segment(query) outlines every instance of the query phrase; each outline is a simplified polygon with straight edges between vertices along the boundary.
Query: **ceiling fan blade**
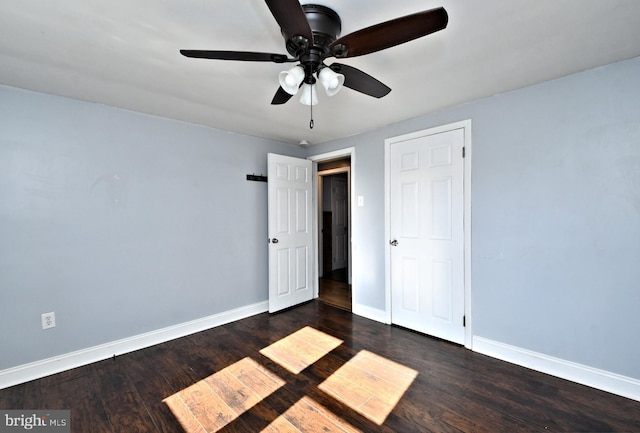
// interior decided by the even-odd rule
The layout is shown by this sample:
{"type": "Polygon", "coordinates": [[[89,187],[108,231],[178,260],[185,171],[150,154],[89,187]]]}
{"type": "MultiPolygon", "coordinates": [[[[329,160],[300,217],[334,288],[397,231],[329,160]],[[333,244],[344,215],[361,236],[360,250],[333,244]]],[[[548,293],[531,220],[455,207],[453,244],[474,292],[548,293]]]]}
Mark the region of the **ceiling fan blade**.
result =
{"type": "Polygon", "coordinates": [[[388,94],[392,90],[388,86],[362,71],[349,65],[334,63],[329,66],[334,72],[342,74],[345,76],[344,86],[373,97],[380,98],[388,94]]]}
{"type": "Polygon", "coordinates": [[[284,104],[289,101],[292,97],[294,95],[292,95],[288,93],[281,87],[279,87],[271,103],[273,105],[279,105],[284,104]]]}
{"type": "Polygon", "coordinates": [[[336,40],[330,45],[331,55],[340,58],[356,57],[393,47],[430,34],[446,28],[448,21],[448,15],[445,9],[441,7],[409,15],[368,27],[344,36],[336,40]]]}
{"type": "Polygon", "coordinates": [[[304,12],[298,0],[265,0],[272,14],[279,25],[286,40],[288,40],[296,36],[301,36],[307,39],[311,45],[313,41],[313,34],[311,28],[304,12]]]}
{"type": "Polygon", "coordinates": [[[196,58],[222,60],[248,61],[269,62],[279,63],[294,62],[298,60],[282,54],[278,54],[257,52],[233,51],[222,51],[200,50],[180,50],[181,54],[187,57],[196,58]]]}

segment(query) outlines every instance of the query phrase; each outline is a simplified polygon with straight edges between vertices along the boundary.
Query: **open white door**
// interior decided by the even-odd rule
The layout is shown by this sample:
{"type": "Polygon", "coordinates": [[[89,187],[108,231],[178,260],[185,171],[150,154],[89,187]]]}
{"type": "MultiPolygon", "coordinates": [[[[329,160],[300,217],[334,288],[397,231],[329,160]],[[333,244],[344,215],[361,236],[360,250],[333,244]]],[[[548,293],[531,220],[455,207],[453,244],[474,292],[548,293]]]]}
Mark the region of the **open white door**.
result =
{"type": "Polygon", "coordinates": [[[268,154],[268,222],[269,244],[269,312],[274,312],[311,300],[313,296],[313,265],[312,206],[312,184],[313,180],[312,161],[274,154],[268,154]]]}
{"type": "Polygon", "coordinates": [[[390,147],[390,212],[391,284],[392,322],[418,331],[461,344],[465,341],[464,323],[465,303],[464,280],[463,156],[464,134],[463,128],[422,136],[392,143],[390,147]]]}

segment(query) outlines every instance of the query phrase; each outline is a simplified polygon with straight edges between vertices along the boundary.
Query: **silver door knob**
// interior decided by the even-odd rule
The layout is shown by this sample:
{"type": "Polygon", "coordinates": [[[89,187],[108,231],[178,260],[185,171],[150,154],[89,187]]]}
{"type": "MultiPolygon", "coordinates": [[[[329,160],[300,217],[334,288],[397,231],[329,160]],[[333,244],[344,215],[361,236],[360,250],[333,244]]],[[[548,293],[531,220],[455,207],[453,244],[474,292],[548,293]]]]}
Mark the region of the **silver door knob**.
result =
{"type": "Polygon", "coordinates": [[[274,238],[270,241],[275,244],[279,243],[279,240],[276,238],[274,238]]]}
{"type": "Polygon", "coordinates": [[[389,241],[389,244],[392,246],[398,246],[398,241],[394,239],[394,240],[389,241]]]}

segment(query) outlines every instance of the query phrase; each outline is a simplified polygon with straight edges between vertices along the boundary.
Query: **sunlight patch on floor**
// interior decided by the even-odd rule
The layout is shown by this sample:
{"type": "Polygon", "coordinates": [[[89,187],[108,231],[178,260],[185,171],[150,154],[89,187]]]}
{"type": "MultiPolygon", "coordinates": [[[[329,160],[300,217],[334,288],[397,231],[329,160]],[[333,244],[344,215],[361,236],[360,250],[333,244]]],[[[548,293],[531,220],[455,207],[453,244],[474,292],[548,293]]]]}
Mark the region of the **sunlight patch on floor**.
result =
{"type": "Polygon", "coordinates": [[[261,431],[264,433],[280,433],[321,432],[360,433],[361,431],[355,428],[309,397],[305,396],[291,407],[283,414],[277,418],[266,428],[261,431]]]}
{"type": "MultiPolygon", "coordinates": [[[[210,433],[220,431],[284,386],[286,382],[249,356],[170,396],[163,400],[175,415],[186,433],[210,433]]],[[[381,426],[418,375],[417,371],[363,349],[336,370],[318,386],[321,391],[381,426]]],[[[269,358],[294,374],[298,374],[328,354],[343,343],[343,341],[311,327],[307,326],[262,349],[260,353],[269,358]]],[[[263,431],[268,433],[285,432],[341,432],[358,433],[357,429],[309,397],[304,396],[284,412],[275,413],[271,422],[263,431]]]]}
{"type": "Polygon", "coordinates": [[[363,350],[341,367],[321,384],[319,388],[328,394],[347,405],[373,422],[382,425],[387,417],[395,407],[417,376],[419,372],[370,352],[363,350]]]}
{"type": "Polygon", "coordinates": [[[247,357],[165,399],[164,402],[168,405],[187,433],[217,432],[284,385],[284,381],[249,357],[247,357]]]}
{"type": "Polygon", "coordinates": [[[320,359],[340,345],[343,341],[311,327],[307,326],[261,350],[260,353],[274,361],[294,374],[298,374],[306,368],[320,359]]]}

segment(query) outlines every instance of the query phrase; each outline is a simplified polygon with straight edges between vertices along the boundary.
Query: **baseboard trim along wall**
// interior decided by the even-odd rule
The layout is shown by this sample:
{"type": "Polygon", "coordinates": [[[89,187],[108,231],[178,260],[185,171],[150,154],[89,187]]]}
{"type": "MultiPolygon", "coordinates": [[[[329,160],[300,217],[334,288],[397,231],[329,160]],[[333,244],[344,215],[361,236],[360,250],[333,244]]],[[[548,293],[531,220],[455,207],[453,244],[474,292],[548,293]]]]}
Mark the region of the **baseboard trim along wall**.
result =
{"type": "MultiPolygon", "coordinates": [[[[120,355],[186,336],[268,311],[268,302],[261,302],[176,325],[69,353],[7,369],[0,371],[0,390],[9,387],[109,358],[115,355],[120,355]]],[[[478,336],[473,336],[473,351],[521,366],[635,400],[640,402],[640,380],[568,361],[478,336]]],[[[387,323],[387,315],[385,311],[354,303],[353,308],[354,314],[382,323],[387,323]]]]}
{"type": "MultiPolygon", "coordinates": [[[[479,353],[517,365],[608,392],[638,401],[640,401],[640,380],[628,377],[539,353],[478,336],[473,336],[472,350],[479,353]]],[[[353,313],[360,316],[379,322],[388,324],[387,315],[385,311],[353,303],[353,313]]]]}
{"type": "Polygon", "coordinates": [[[124,354],[226,324],[268,311],[268,302],[262,302],[246,306],[180,324],[88,348],[42,360],[26,364],[0,371],[0,389],[26,382],[99,361],[118,355],[124,354]]]}
{"type": "Polygon", "coordinates": [[[382,323],[386,324],[390,324],[387,318],[387,312],[385,311],[370,307],[360,304],[353,303],[352,308],[353,314],[372,320],[382,323]]]}
{"type": "Polygon", "coordinates": [[[534,370],[615,394],[635,400],[640,401],[640,380],[624,376],[576,363],[557,358],[481,337],[473,336],[473,350],[479,353],[534,370]]]}

